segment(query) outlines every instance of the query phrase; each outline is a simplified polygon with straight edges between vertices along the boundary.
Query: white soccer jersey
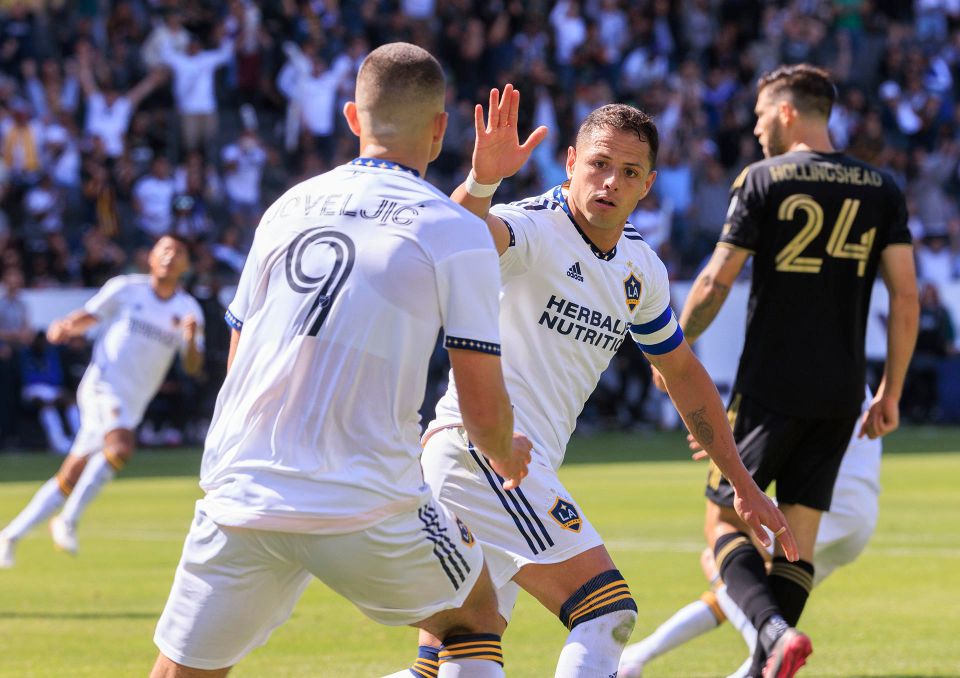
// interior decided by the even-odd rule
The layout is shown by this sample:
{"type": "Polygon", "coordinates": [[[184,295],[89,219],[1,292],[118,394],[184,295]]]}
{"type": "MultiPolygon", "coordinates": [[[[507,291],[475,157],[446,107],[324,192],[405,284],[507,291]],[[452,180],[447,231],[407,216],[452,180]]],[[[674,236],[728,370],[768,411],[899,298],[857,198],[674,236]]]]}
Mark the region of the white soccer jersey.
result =
{"type": "Polygon", "coordinates": [[[100,331],[94,345],[92,360],[83,378],[83,386],[88,389],[97,384],[103,384],[119,399],[134,421],[139,422],[143,412],[161,384],[177,353],[186,349],[187,345],[183,336],[182,321],[188,315],[194,315],[198,324],[196,342],[201,351],[203,346],[203,316],[200,306],[192,296],[179,289],[169,299],[162,299],[154,292],[149,275],[123,275],[111,279],[84,305],[84,310],[99,318],[100,331]]]}
{"type": "Polygon", "coordinates": [[[221,390],[205,448],[201,474],[204,510],[218,524],[320,534],[356,531],[419,505],[429,496],[419,466],[419,409],[425,389],[428,364],[441,325],[446,330],[445,346],[499,354],[498,301],[500,278],[493,241],[484,223],[424,181],[415,171],[390,162],[359,159],[291,188],[266,211],[226,318],[242,334],[232,366],[221,390]]]}
{"type": "MultiPolygon", "coordinates": [[[[500,258],[503,283],[501,298],[500,326],[503,339],[503,369],[515,416],[515,428],[532,439],[535,454],[555,469],[560,466],[577,418],[603,372],[629,332],[647,354],[664,354],[676,348],[684,338],[671,309],[667,273],[660,259],[628,223],[614,250],[603,252],[594,246],[578,227],[569,212],[562,187],[557,187],[540,196],[511,204],[494,206],[491,212],[502,219],[511,231],[510,247],[500,258]]],[[[438,404],[433,430],[462,422],[452,373],[448,391],[438,404]]]]}

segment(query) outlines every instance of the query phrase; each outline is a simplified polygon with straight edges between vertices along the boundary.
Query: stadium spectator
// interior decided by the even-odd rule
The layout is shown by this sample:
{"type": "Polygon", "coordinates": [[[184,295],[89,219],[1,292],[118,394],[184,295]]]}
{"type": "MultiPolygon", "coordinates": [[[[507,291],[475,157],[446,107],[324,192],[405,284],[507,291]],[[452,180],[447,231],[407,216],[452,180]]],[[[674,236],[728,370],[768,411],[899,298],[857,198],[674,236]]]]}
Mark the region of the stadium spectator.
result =
{"type": "Polygon", "coordinates": [[[196,149],[204,150],[207,157],[211,157],[211,149],[218,130],[217,103],[214,76],[215,72],[234,58],[234,44],[232,39],[226,36],[223,25],[216,27],[214,37],[219,46],[214,50],[203,50],[200,38],[192,33],[185,53],[178,53],[168,42],[161,53],[161,60],[172,70],[174,98],[179,119],[183,149],[187,152],[196,149]]]}
{"type": "Polygon", "coordinates": [[[261,216],[261,181],[267,155],[255,130],[245,129],[237,141],[225,147],[222,152],[224,188],[227,200],[227,207],[234,225],[240,228],[243,233],[251,234],[261,216]]]}
{"type": "Polygon", "coordinates": [[[165,156],[158,156],[152,161],[150,173],[138,180],[133,188],[134,208],[138,218],[138,225],[145,237],[151,241],[170,231],[173,214],[173,199],[176,189],[171,173],[170,163],[165,156]]]}
{"type": "Polygon", "coordinates": [[[914,421],[937,421],[942,413],[939,402],[939,377],[943,360],[957,354],[955,325],[948,310],[943,306],[937,284],[928,281],[922,286],[920,300],[920,317],[917,344],[907,377],[904,396],[904,410],[907,417],[914,421]]]}

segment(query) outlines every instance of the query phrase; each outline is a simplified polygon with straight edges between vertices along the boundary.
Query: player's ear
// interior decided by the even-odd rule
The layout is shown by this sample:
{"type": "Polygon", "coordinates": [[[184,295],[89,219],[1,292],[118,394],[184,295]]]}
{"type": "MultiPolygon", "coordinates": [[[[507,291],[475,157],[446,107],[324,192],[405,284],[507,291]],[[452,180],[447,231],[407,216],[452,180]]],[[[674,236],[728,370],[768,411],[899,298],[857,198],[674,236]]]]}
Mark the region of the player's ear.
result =
{"type": "Polygon", "coordinates": [[[568,179],[572,179],[573,170],[576,158],[576,150],[574,146],[568,147],[566,166],[566,171],[568,179]]]}
{"type": "Polygon", "coordinates": [[[443,139],[448,125],[448,113],[445,111],[437,113],[434,118],[434,133],[433,140],[435,144],[442,144],[443,139]]]}
{"type": "Polygon", "coordinates": [[[797,116],[797,110],[788,100],[781,100],[778,105],[778,114],[781,124],[788,125],[794,122],[797,116]]]}
{"type": "Polygon", "coordinates": [[[645,181],[645,185],[643,193],[641,199],[645,198],[651,189],[655,181],[657,174],[656,170],[651,170],[648,175],[645,181]]]}
{"type": "Polygon", "coordinates": [[[361,129],[356,102],[349,101],[344,105],[343,114],[352,133],[359,137],[361,133],[361,129]]]}

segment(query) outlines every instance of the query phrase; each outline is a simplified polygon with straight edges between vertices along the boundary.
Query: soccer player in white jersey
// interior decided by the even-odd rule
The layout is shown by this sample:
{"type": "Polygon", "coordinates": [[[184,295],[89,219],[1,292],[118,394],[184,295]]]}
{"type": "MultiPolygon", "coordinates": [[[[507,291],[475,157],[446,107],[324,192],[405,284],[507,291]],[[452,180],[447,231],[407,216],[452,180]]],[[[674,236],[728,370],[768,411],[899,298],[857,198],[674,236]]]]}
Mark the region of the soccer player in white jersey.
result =
{"type": "MultiPolygon", "coordinates": [[[[476,140],[471,173],[452,198],[486,220],[498,249],[503,280],[500,317],[504,371],[518,429],[533,441],[533,463],[522,488],[504,492],[495,471],[463,428],[460,381],[454,376],[426,433],[423,460],[425,476],[436,497],[469,521],[485,553],[497,593],[502,622],[505,627],[521,586],[555,614],[570,631],[556,668],[558,678],[612,676],[636,618],[636,603],[595,529],[556,475],[577,418],[604,369],[628,333],[668,379],[674,404],[710,455],[736,483],[743,511],[766,541],[760,522],[772,527],[788,550],[794,545],[777,508],[752,482],[739,461],[720,398],[712,381],[685,342],[670,306],[667,272],[657,256],[625,220],[654,183],[658,136],[653,120],[632,106],[610,105],[595,110],[585,119],[567,156],[567,182],[531,199],[491,208],[491,197],[502,178],[515,174],[547,130],[540,128],[521,146],[516,132],[519,94],[507,84],[501,101],[498,90],[491,90],[487,125],[480,105],[475,110],[476,140]]],[[[419,660],[407,671],[416,676],[433,676],[427,663],[438,641],[421,632],[419,660]]]]}
{"type": "MultiPolygon", "coordinates": [[[[858,559],[874,532],[878,516],[879,479],[882,448],[881,440],[853,435],[843,457],[834,489],[830,510],[824,513],[819,526],[814,552],[814,587],[839,568],[858,559]]],[[[712,587],[698,599],[679,610],[642,641],[628,646],[622,655],[618,674],[618,678],[640,678],[647,663],[729,620],[744,638],[751,656],[732,676],[745,676],[751,665],[758,632],[729,596],[717,570],[712,551],[707,548],[701,557],[701,564],[712,587]]],[[[863,414],[867,413],[873,397],[868,391],[863,407],[863,414]]],[[[700,449],[691,439],[691,449],[700,449]]],[[[693,457],[703,458],[703,453],[698,451],[693,457]]]]}
{"type": "Polygon", "coordinates": [[[513,419],[500,365],[497,316],[500,277],[493,243],[484,223],[421,179],[426,167],[439,153],[446,125],[444,76],[439,63],[422,48],[397,42],[373,50],[359,69],[355,99],[343,109],[351,130],[360,137],[361,158],[296,185],[265,212],[227,317],[232,333],[229,367],[206,441],[200,483],[206,494],[199,503],[155,638],[161,652],[152,676],[222,676],[284,621],[314,575],[381,624],[419,626],[444,640],[439,676],[503,677],[495,597],[480,548],[467,526],[431,496],[420,467],[419,416],[430,356],[442,325],[453,369],[461,383],[466,425],[510,490],[525,476],[531,442],[513,434],[513,419]]]}
{"type": "Polygon", "coordinates": [[[203,362],[203,338],[202,313],[197,301],[179,287],[179,279],[190,266],[187,244],[174,235],[160,237],[149,254],[150,275],[124,275],[111,279],[83,307],[49,325],[46,336],[51,343],[63,343],[100,324],[91,362],[78,388],[77,398],[82,425],[58,473],[41,487],[21,513],[0,532],[0,567],[13,567],[15,545],[28,531],[63,506],[63,512],[49,523],[56,547],[74,554],[77,550],[76,525],[83,511],[105,485],[132,457],[135,447],[135,430],[178,352],[182,356],[184,370],[191,375],[199,372],[203,362]]]}

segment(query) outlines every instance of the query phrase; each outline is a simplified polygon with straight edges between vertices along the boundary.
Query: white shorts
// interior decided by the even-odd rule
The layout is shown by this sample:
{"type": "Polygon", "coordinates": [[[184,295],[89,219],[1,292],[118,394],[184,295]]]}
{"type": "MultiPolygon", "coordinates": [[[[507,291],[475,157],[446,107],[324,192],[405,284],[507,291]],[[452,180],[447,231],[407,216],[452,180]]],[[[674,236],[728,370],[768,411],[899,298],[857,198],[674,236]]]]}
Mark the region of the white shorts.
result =
{"type": "Polygon", "coordinates": [[[841,476],[835,486],[830,510],[822,515],[814,551],[815,587],[836,569],[854,561],[865,548],[875,530],[878,516],[878,493],[875,485],[859,478],[845,478],[841,476]]]}
{"type": "Polygon", "coordinates": [[[502,489],[503,478],[498,476],[484,457],[469,444],[463,427],[439,429],[428,437],[421,460],[425,479],[437,499],[469,523],[482,546],[485,560],[498,595],[500,613],[508,622],[520,588],[510,580],[527,564],[552,564],[562,562],[602,544],[602,539],[559,480],[554,469],[534,459],[519,488],[507,492],[502,489]]]}
{"type": "Polygon", "coordinates": [[[78,387],[77,400],[81,424],[70,450],[72,456],[87,457],[103,449],[105,435],[111,431],[119,429],[135,430],[140,423],[146,404],[136,407],[131,407],[126,398],[122,398],[110,384],[98,379],[92,379],[85,376],[78,387]]]}
{"type": "Polygon", "coordinates": [[[466,526],[432,499],[418,510],[398,515],[362,531],[337,535],[317,535],[219,526],[210,519],[198,505],[174,579],[171,593],[157,626],[154,641],[165,657],[188,667],[210,670],[232,666],[254,649],[264,644],[274,630],[289,617],[295,604],[313,575],[355,604],[365,614],[381,624],[402,625],[415,623],[443,610],[461,607],[483,568],[483,553],[466,526]]]}

